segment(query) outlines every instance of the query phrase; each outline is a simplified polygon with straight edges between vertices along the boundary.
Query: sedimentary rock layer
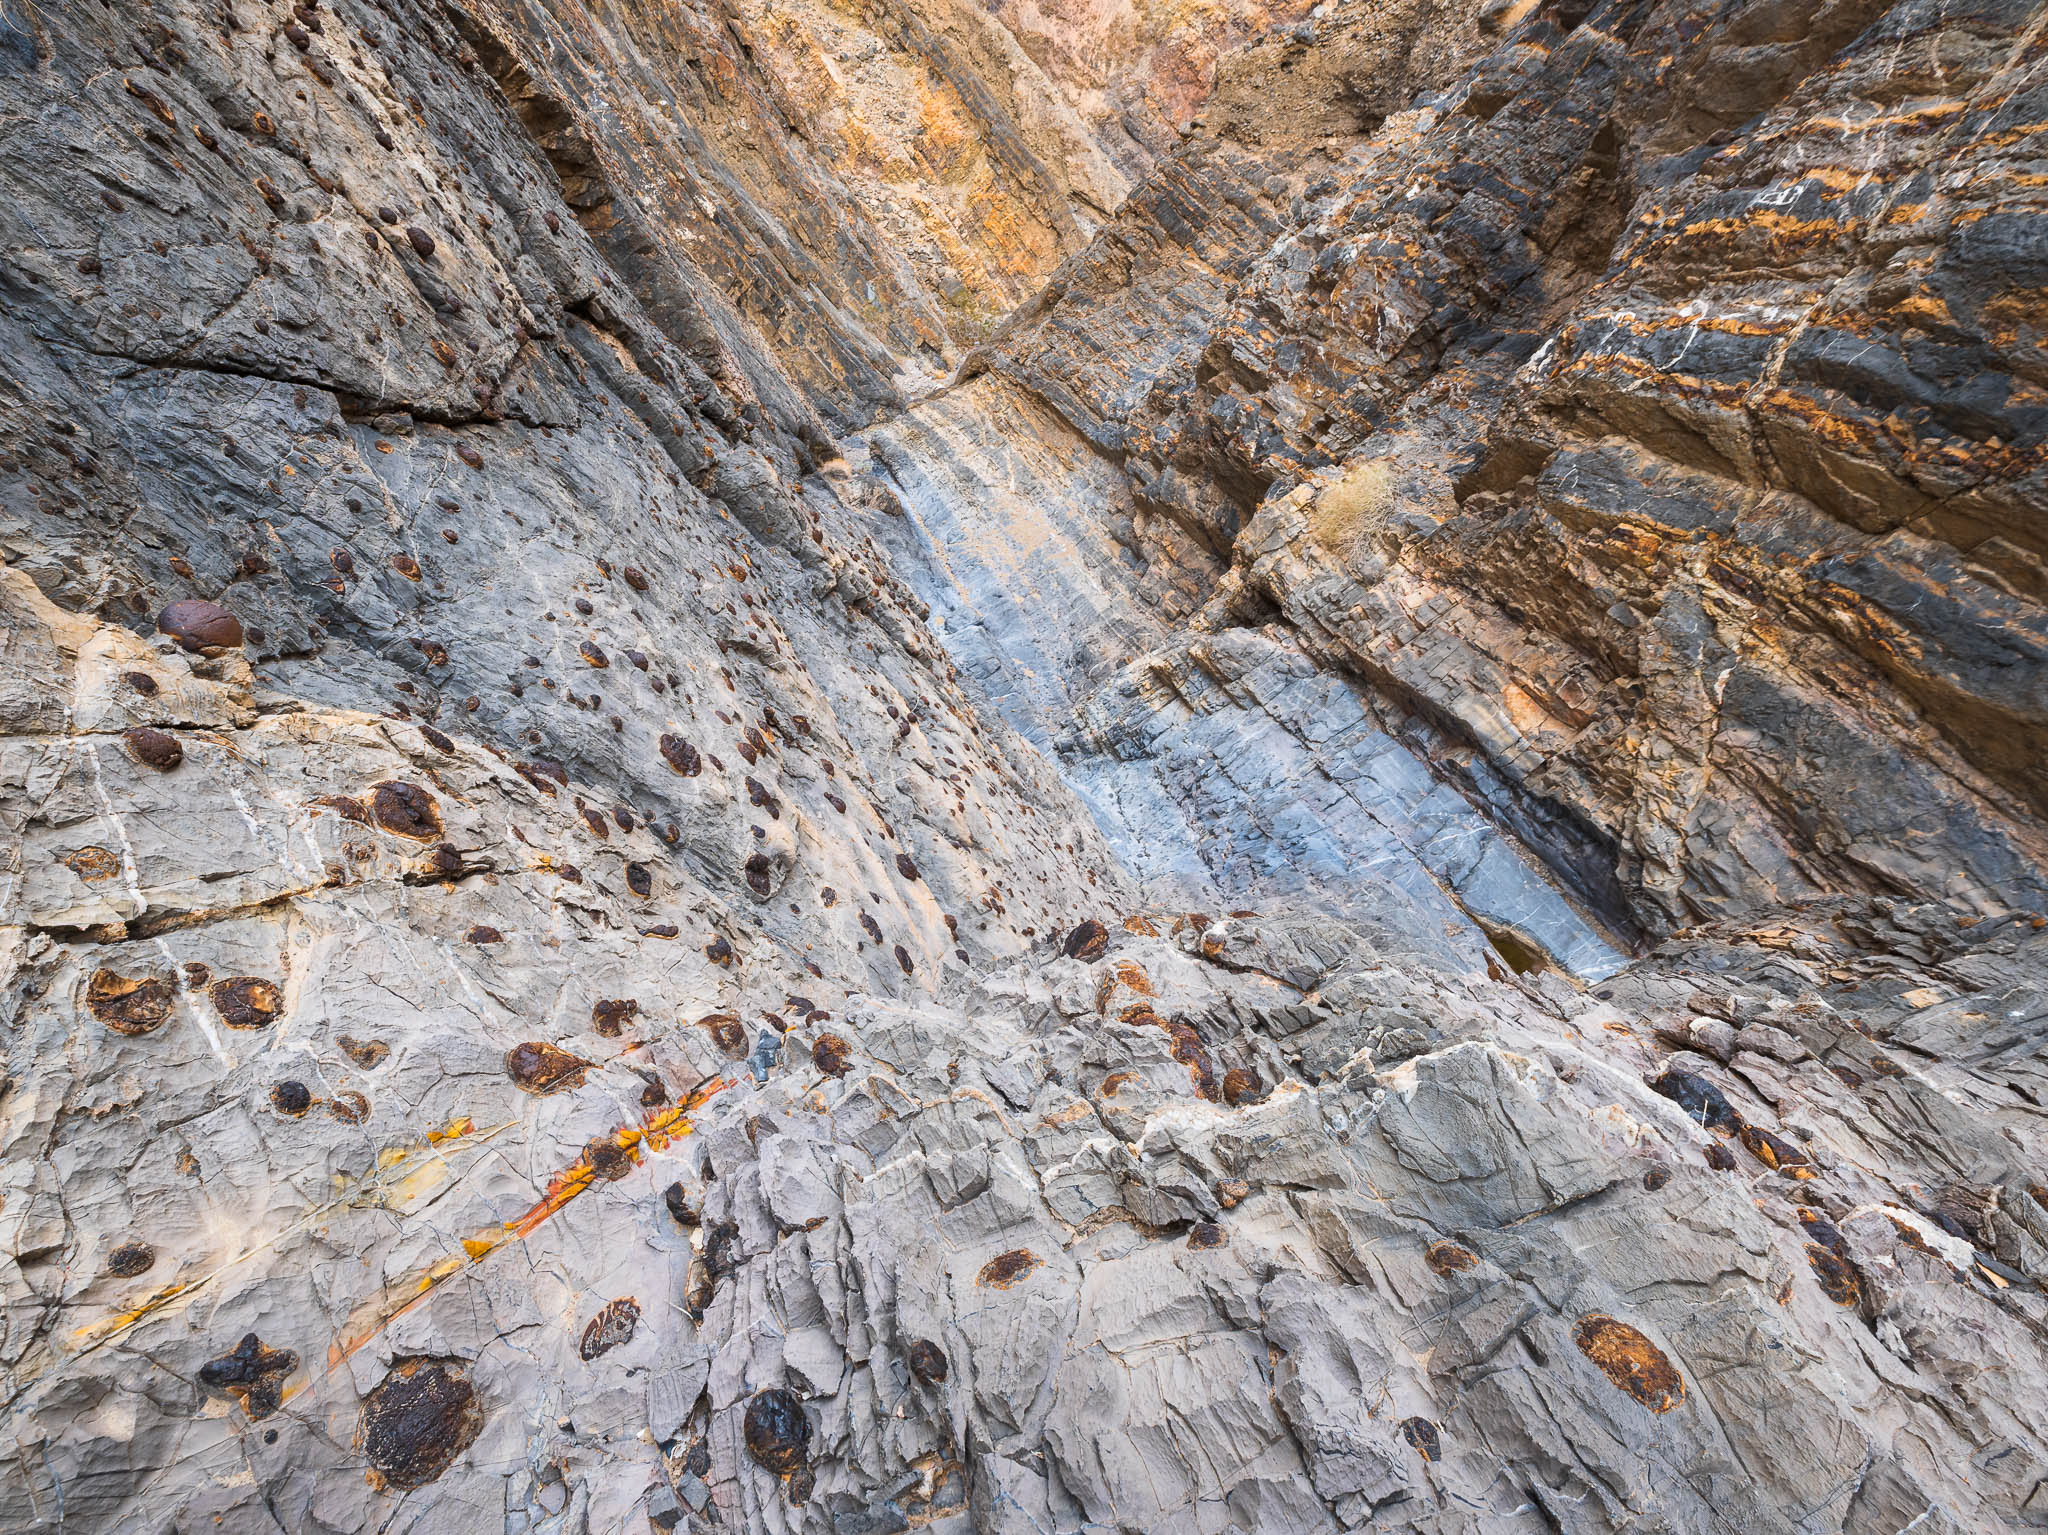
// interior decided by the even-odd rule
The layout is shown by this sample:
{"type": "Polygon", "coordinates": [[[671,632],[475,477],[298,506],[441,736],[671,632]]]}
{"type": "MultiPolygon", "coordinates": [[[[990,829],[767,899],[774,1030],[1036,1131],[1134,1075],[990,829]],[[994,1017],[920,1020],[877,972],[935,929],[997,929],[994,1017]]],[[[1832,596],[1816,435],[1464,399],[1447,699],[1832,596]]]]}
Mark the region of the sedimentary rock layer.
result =
{"type": "Polygon", "coordinates": [[[0,1530],[699,1532],[1977,1531],[2041,1523],[2048,1379],[2048,916],[2040,915],[2038,16],[1932,5],[818,6],[161,0],[0,16],[0,1359],[0,1530]]]}

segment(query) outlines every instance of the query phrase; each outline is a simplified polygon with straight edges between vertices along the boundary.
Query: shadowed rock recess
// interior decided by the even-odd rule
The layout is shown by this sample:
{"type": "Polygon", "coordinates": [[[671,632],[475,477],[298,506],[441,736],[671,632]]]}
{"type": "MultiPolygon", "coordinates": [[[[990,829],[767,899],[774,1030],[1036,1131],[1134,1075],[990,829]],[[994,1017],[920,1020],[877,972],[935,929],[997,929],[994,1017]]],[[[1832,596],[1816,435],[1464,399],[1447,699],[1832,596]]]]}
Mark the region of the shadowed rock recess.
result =
{"type": "Polygon", "coordinates": [[[36,0],[0,10],[0,1532],[933,1533],[1958,1535],[2048,1524],[2048,15],[2020,0],[1080,0],[36,0]]]}

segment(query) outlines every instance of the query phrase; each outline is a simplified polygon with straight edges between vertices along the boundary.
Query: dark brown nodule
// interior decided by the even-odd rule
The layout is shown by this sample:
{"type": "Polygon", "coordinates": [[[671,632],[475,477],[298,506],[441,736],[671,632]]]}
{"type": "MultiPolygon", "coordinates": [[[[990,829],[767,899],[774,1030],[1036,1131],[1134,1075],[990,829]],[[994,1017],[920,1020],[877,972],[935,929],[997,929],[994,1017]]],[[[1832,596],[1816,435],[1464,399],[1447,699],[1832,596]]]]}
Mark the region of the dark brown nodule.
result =
{"type": "Polygon", "coordinates": [[[984,1265],[977,1275],[976,1285],[983,1288],[1008,1289],[1043,1264],[1043,1260],[1028,1249],[1017,1249],[1000,1254],[984,1265]]]}
{"type": "Polygon", "coordinates": [[[432,257],[435,247],[433,237],[417,226],[408,226],[405,232],[408,241],[418,256],[424,260],[432,257]]]}
{"type": "Polygon", "coordinates": [[[1477,1254],[1457,1243],[1449,1240],[1439,1240],[1429,1244],[1425,1251],[1425,1262],[1436,1273],[1443,1276],[1472,1269],[1478,1262],[1477,1254]]]}
{"type": "Polygon", "coordinates": [[[746,883],[757,898],[766,899],[773,892],[773,864],[771,859],[763,853],[754,853],[746,860],[743,871],[746,883]]]}
{"type": "Polygon", "coordinates": [[[465,941],[473,945],[483,945],[499,943],[505,941],[502,931],[487,925],[479,924],[472,927],[466,935],[465,941]]]}
{"type": "Polygon", "coordinates": [[[1195,1223],[1188,1232],[1187,1247],[1197,1250],[1210,1250],[1224,1248],[1228,1242],[1228,1233],[1219,1223],[1204,1221],[1195,1223]]]}
{"type": "Polygon", "coordinates": [[[1817,1243],[1807,1243],[1805,1249],[1807,1260],[1824,1294],[1838,1305],[1854,1306],[1860,1301],[1860,1279],[1854,1266],[1841,1254],[1817,1243]]]}
{"type": "Polygon", "coordinates": [[[483,465],[483,459],[481,453],[473,446],[465,443],[458,444],[455,451],[460,459],[468,466],[473,469],[481,469],[483,465]]]}
{"type": "Polygon", "coordinates": [[[1738,1134],[1743,1146],[1768,1167],[1798,1180],[1812,1177],[1810,1160],[1788,1141],[1758,1126],[1744,1124],[1738,1134]]]}
{"type": "Polygon", "coordinates": [[[592,641],[584,640],[578,645],[578,653],[585,662],[594,668],[609,668],[609,659],[605,652],[592,641]]]}
{"type": "Polygon", "coordinates": [[[259,977],[235,976],[216,981],[207,990],[218,1015],[228,1027],[239,1029],[258,1029],[267,1027],[274,1022],[282,1010],[282,994],[276,985],[259,977]]]}
{"type": "Polygon", "coordinates": [[[636,1160],[634,1152],[611,1135],[592,1138],[584,1148],[583,1159],[590,1167],[595,1177],[607,1181],[617,1181],[632,1171],[636,1160]]]}
{"type": "Polygon", "coordinates": [[[285,1080],[274,1085],[270,1091],[270,1100],[276,1111],[288,1117],[296,1118],[305,1114],[311,1107],[313,1100],[310,1090],[301,1082],[294,1080],[285,1080]]]}
{"type": "Polygon", "coordinates": [[[1234,1107],[1247,1102],[1258,1102],[1263,1096],[1263,1081],[1256,1072],[1246,1068],[1232,1068],[1225,1073],[1222,1085],[1223,1098],[1227,1105],[1234,1107]]]}
{"type": "Polygon", "coordinates": [[[169,1016],[175,994],[173,984],[155,975],[128,978],[106,969],[96,970],[88,985],[85,1002],[93,1015],[114,1032],[132,1037],[148,1034],[163,1024],[169,1016]]]}
{"type": "Polygon", "coordinates": [[[845,1076],[850,1067],[851,1045],[842,1037],[831,1034],[821,1034],[812,1046],[812,1061],[816,1069],[825,1074],[836,1078],[845,1076]]]}
{"type": "Polygon", "coordinates": [[[1662,1414],[1680,1404],[1686,1396],[1682,1376],[1661,1349],[1639,1330],[1607,1314],[1593,1313],[1580,1318],[1573,1331],[1574,1343],[1617,1387],[1654,1413],[1662,1414]]]}
{"type": "Polygon", "coordinates": [[[699,1213],[689,1207],[683,1185],[679,1180],[671,1183],[664,1191],[663,1201],[671,1217],[680,1225],[687,1228],[697,1226],[700,1221],[699,1213]]]}
{"type": "Polygon", "coordinates": [[[236,1396],[249,1419],[257,1422],[273,1414],[281,1405],[285,1380],[298,1367],[298,1357],[294,1351],[267,1348],[255,1332],[247,1333],[234,1350],[202,1365],[197,1373],[200,1384],[236,1396]]]}
{"type": "Polygon", "coordinates": [[[949,1376],[949,1364],[945,1354],[938,1344],[930,1340],[918,1339],[911,1343],[908,1352],[908,1363],[911,1373],[921,1382],[932,1385],[943,1383],[949,1376]]]}
{"type": "Polygon", "coordinates": [[[637,862],[628,862],[625,867],[625,877],[627,885],[632,894],[639,898],[645,899],[651,896],[653,891],[653,881],[651,871],[644,864],[637,862]]]}
{"type": "Polygon", "coordinates": [[[454,754],[455,747],[451,738],[432,726],[423,724],[420,728],[421,737],[436,749],[445,754],[454,754]]]}
{"type": "Polygon", "coordinates": [[[893,946],[893,955],[903,973],[907,976],[913,975],[913,962],[904,945],[898,943],[893,946]]]}
{"type": "Polygon", "coordinates": [[[689,742],[674,734],[664,734],[660,737],[659,750],[664,759],[675,772],[686,777],[698,776],[702,770],[702,758],[697,749],[689,742]]]}
{"type": "Polygon", "coordinates": [[[161,772],[168,772],[177,768],[182,762],[184,754],[181,744],[171,734],[149,727],[130,728],[124,735],[124,741],[129,751],[138,761],[161,772]]]}
{"type": "Polygon", "coordinates": [[[113,1277],[122,1278],[138,1277],[154,1266],[156,1255],[153,1248],[143,1242],[128,1242],[115,1247],[108,1256],[105,1272],[113,1277]]]}
{"type": "Polygon", "coordinates": [[[376,824],[389,833],[413,840],[432,841],[439,839],[442,833],[442,823],[434,796],[416,785],[400,781],[387,781],[376,785],[372,792],[370,810],[376,824]]]}
{"type": "Polygon", "coordinates": [[[1403,1439],[1427,1461],[1435,1462],[1441,1455],[1440,1439],[1437,1427],[1431,1420],[1417,1416],[1412,1416],[1402,1420],[1401,1429],[1403,1439]]]}
{"type": "Polygon", "coordinates": [[[580,1357],[587,1362],[629,1342],[635,1333],[641,1314],[635,1297],[623,1297],[608,1302],[586,1325],[582,1334],[579,1349],[580,1357]]]}
{"type": "Polygon", "coordinates": [[[338,1038],[337,1043],[345,1055],[358,1066],[364,1069],[373,1069],[384,1061],[390,1055],[390,1047],[381,1040],[362,1040],[344,1034],[338,1038]]]}
{"type": "Polygon", "coordinates": [[[704,950],[707,957],[714,964],[729,967],[735,956],[735,951],[729,940],[721,934],[706,943],[704,950]]]}
{"type": "Polygon", "coordinates": [[[921,877],[918,868],[912,859],[906,854],[898,853],[895,858],[896,865],[900,874],[907,880],[916,881],[921,877]]]}
{"type": "Polygon", "coordinates": [[[158,616],[158,631],[174,638],[182,648],[195,653],[208,649],[237,647],[243,643],[244,633],[240,621],[224,609],[213,603],[198,599],[186,599],[168,604],[158,616]]]}
{"type": "Polygon", "coordinates": [[[1671,1176],[1670,1168],[1659,1164],[1645,1172],[1641,1183],[1645,1190],[1653,1192],[1661,1189],[1669,1183],[1671,1176]]]}
{"type": "Polygon", "coordinates": [[[599,1035],[618,1038],[630,1021],[639,1016],[641,1006],[636,999],[604,999],[594,1003],[592,1009],[592,1026],[599,1035]]]}
{"type": "Polygon", "coordinates": [[[401,552],[392,555],[388,561],[392,569],[408,580],[418,582],[422,577],[421,568],[416,559],[408,553],[401,552]]]}
{"type": "Polygon", "coordinates": [[[156,697],[160,690],[156,679],[146,672],[138,671],[130,671],[123,674],[123,679],[132,690],[145,697],[156,697]]]}
{"type": "Polygon", "coordinates": [[[484,1421],[483,1409],[464,1365],[458,1362],[415,1357],[399,1361],[364,1401],[360,1439],[366,1455],[386,1486],[406,1491],[432,1483],[478,1437],[484,1421]]]}
{"type": "Polygon", "coordinates": [[[646,575],[636,567],[630,565],[623,568],[622,575],[627,584],[636,592],[644,592],[648,590],[649,584],[646,575]]]}
{"type": "Polygon", "coordinates": [[[1732,1151],[1722,1142],[1714,1141],[1705,1148],[1704,1157],[1709,1166],[1718,1171],[1734,1171],[1738,1165],[1732,1151]]]}
{"type": "Polygon", "coordinates": [[[777,1475],[787,1475],[805,1465],[812,1429],[801,1404],[793,1394],[778,1387],[759,1392],[748,1401],[743,1420],[743,1437],[749,1453],[756,1462],[777,1475]]]}
{"type": "Polygon", "coordinates": [[[548,1043],[530,1040],[515,1046],[505,1055],[505,1070],[516,1086],[534,1096],[544,1096],[581,1086],[589,1064],[548,1043]]]}
{"type": "Polygon", "coordinates": [[[744,1026],[735,1015],[718,1013],[706,1016],[698,1021],[699,1026],[707,1029],[716,1045],[731,1059],[739,1059],[747,1053],[748,1041],[744,1026]]]}
{"type": "Polygon", "coordinates": [[[66,855],[63,861],[83,882],[96,882],[110,878],[120,872],[120,859],[108,849],[97,846],[87,846],[66,855]]]}
{"type": "Polygon", "coordinates": [[[1108,942],[1108,930],[1100,920],[1091,918],[1077,925],[1068,935],[1063,946],[1063,952],[1066,957],[1090,963],[1101,958],[1106,953],[1108,942]]]}

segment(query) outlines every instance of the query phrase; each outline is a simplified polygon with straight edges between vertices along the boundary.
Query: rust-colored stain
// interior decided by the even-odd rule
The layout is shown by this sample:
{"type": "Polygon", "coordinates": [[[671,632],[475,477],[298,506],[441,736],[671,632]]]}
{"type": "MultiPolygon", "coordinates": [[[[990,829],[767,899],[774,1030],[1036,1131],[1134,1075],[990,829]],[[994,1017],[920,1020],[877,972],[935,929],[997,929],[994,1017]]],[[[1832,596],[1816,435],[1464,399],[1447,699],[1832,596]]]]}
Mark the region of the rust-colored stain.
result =
{"type": "Polygon", "coordinates": [[[628,1126],[588,1144],[576,1161],[550,1179],[544,1197],[520,1217],[485,1229],[462,1241],[463,1256],[445,1258],[386,1292],[390,1305],[374,1305],[362,1324],[329,1347],[329,1368],[339,1365],[453,1275],[481,1261],[500,1248],[528,1237],[597,1182],[618,1178],[632,1169],[647,1150],[663,1150],[671,1140],[692,1133],[692,1115],[712,1098],[733,1084],[716,1076],[697,1086],[683,1101],[654,1112],[637,1126],[628,1126]]]}
{"type": "Polygon", "coordinates": [[[1228,1246],[1228,1232],[1218,1223],[1207,1221],[1194,1223],[1188,1234],[1187,1247],[1196,1250],[1214,1250],[1228,1246]]]}
{"type": "Polygon", "coordinates": [[[1000,1254],[984,1265],[977,1275],[976,1284],[982,1288],[1007,1290],[1042,1265],[1043,1260],[1028,1249],[1017,1249],[1000,1254]]]}
{"type": "Polygon", "coordinates": [[[1573,1331],[1574,1342],[1614,1385],[1654,1413],[1665,1413],[1683,1402],[1686,1390],[1681,1375],[1661,1349],[1639,1330],[1607,1314],[1591,1313],[1580,1318],[1573,1331]]]}
{"type": "Polygon", "coordinates": [[[850,1068],[851,1045],[842,1037],[829,1033],[820,1035],[812,1046],[812,1059],[814,1067],[822,1073],[834,1077],[843,1077],[850,1068]]]}
{"type": "Polygon", "coordinates": [[[1472,1269],[1478,1262],[1477,1254],[1455,1242],[1446,1239],[1431,1242],[1425,1251],[1425,1262],[1436,1273],[1443,1276],[1472,1269]]]}
{"type": "Polygon", "coordinates": [[[1155,937],[1160,936],[1156,924],[1143,915],[1134,915],[1124,918],[1123,925],[1126,931],[1140,936],[1155,937]]]}

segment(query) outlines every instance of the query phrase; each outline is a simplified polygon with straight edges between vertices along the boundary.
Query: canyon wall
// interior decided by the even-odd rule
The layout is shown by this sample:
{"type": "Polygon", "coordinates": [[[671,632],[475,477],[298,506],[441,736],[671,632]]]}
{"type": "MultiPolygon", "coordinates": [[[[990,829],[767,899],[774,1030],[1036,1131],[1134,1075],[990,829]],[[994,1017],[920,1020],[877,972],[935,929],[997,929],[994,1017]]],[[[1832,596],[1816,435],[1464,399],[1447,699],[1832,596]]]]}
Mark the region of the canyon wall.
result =
{"type": "Polygon", "coordinates": [[[589,1532],[1973,1531],[2041,1523],[2048,1379],[2048,925],[2042,814],[2043,19],[1999,3],[1035,5],[75,0],[0,13],[0,1384],[0,1530],[589,1532]]]}

